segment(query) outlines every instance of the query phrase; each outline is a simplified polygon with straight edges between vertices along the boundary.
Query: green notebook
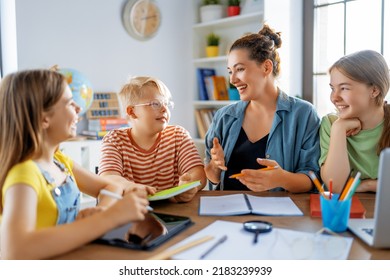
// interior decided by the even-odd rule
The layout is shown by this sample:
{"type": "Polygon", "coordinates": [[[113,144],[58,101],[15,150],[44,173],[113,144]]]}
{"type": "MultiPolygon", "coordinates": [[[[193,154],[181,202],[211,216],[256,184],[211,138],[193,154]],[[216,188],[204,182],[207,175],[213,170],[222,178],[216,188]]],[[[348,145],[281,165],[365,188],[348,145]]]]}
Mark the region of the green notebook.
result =
{"type": "Polygon", "coordinates": [[[151,201],[161,200],[170,198],[187,191],[200,185],[200,180],[196,181],[181,185],[168,189],[166,189],[156,193],[153,195],[148,196],[148,200],[151,201]]]}

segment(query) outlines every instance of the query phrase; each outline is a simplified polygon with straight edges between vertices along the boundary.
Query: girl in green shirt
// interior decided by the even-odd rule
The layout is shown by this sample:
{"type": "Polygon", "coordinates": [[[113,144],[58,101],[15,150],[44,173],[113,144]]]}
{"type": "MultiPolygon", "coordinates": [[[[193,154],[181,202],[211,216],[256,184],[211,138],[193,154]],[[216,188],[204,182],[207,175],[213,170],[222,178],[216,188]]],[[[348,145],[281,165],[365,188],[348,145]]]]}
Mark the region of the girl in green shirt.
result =
{"type": "Polygon", "coordinates": [[[334,186],[334,192],[340,192],[352,169],[361,172],[361,183],[358,188],[357,192],[376,191],[376,186],[380,151],[384,148],[390,146],[390,107],[384,100],[390,86],[389,68],[383,56],[375,51],[364,50],[342,57],[329,68],[331,93],[330,98],[337,110],[337,114],[329,114],[322,119],[320,134],[321,156],[319,162],[321,169],[321,176],[325,184],[332,178],[334,186]]]}

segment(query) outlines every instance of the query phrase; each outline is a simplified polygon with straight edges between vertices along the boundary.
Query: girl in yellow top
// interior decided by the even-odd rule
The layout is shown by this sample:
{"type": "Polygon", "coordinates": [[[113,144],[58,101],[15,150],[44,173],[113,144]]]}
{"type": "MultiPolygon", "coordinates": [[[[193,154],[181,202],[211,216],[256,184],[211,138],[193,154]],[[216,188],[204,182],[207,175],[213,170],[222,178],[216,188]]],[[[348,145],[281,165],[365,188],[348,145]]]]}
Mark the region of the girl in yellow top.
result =
{"type": "Polygon", "coordinates": [[[98,238],[109,230],[131,221],[143,220],[148,203],[145,188],[139,185],[126,186],[111,182],[85,170],[59,151],[58,147],[61,142],[76,135],[76,125],[80,108],[73,100],[71,91],[62,75],[51,70],[31,70],[11,74],[5,77],[0,84],[0,127],[3,132],[0,137],[0,189],[1,239],[0,247],[1,257],[5,259],[30,259],[49,258],[72,250],[98,238]],[[99,201],[99,207],[90,208],[79,212],[80,198],[80,191],[96,197],[103,188],[110,190],[119,194],[124,194],[123,199],[115,202],[112,198],[102,197],[99,201]]]}

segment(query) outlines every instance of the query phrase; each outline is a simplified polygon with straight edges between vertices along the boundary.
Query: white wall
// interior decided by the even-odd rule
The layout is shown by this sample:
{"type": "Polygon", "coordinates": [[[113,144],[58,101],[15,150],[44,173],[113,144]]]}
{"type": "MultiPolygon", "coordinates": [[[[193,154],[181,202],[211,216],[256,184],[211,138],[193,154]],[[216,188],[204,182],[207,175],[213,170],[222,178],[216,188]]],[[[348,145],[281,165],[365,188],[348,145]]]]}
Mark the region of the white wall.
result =
{"type": "MultiPolygon", "coordinates": [[[[118,91],[129,75],[150,75],[158,77],[167,84],[173,95],[176,106],[172,113],[171,123],[182,125],[194,135],[195,125],[192,107],[192,93],[191,86],[196,78],[192,76],[192,25],[198,17],[198,11],[195,10],[200,0],[156,0],[162,12],[162,25],[157,35],[148,41],[140,42],[129,36],[122,25],[121,16],[125,0],[16,0],[16,9],[18,70],[49,66],[56,64],[63,68],[75,68],[87,76],[93,85],[95,91],[118,91]]],[[[281,88],[291,95],[302,95],[302,0],[265,0],[265,20],[278,31],[282,31],[283,46],[280,50],[282,63],[281,88]]]]}
{"type": "Polygon", "coordinates": [[[278,49],[281,60],[281,74],[279,79],[281,89],[285,91],[288,95],[301,97],[303,93],[302,91],[303,59],[303,0],[265,0],[264,15],[264,21],[276,31],[281,32],[282,45],[280,49],[278,49]]]}
{"type": "Polygon", "coordinates": [[[0,30],[1,37],[1,41],[2,65],[3,75],[5,75],[12,72],[17,71],[17,40],[16,36],[15,15],[15,2],[7,0],[0,0],[0,8],[1,32],[0,30]]]}
{"type": "Polygon", "coordinates": [[[147,41],[138,41],[129,36],[122,25],[121,16],[125,0],[16,0],[16,14],[18,49],[18,70],[41,67],[49,67],[56,64],[63,68],[74,68],[86,75],[91,82],[95,91],[118,91],[129,75],[149,75],[159,77],[171,90],[175,103],[180,104],[172,112],[171,123],[181,125],[187,128],[193,128],[193,119],[184,117],[191,111],[191,92],[188,86],[191,82],[191,58],[190,32],[193,21],[192,1],[178,0],[156,0],[161,10],[162,22],[159,32],[155,37],[147,41]]]}

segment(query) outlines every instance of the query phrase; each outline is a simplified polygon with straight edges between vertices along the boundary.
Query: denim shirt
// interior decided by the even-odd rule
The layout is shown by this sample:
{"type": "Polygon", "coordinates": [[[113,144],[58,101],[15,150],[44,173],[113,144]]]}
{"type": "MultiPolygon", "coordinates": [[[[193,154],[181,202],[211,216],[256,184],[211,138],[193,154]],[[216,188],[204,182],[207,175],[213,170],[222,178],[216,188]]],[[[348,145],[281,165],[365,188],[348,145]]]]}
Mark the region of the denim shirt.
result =
{"type": "MultiPolygon", "coordinates": [[[[318,160],[320,155],[319,136],[320,119],[313,105],[306,101],[289,96],[279,89],[276,112],[273,121],[266,147],[266,158],[274,160],[285,170],[290,172],[308,174],[309,171],[314,171],[318,176],[319,170],[318,160]]],[[[224,107],[218,110],[214,116],[205,138],[206,152],[206,156],[205,163],[208,164],[211,158],[210,151],[212,147],[213,138],[217,137],[224,151],[225,157],[225,165],[228,163],[241,129],[246,109],[249,103],[246,101],[238,101],[238,102],[224,107]]],[[[223,184],[224,172],[222,170],[220,180],[220,189],[223,190],[223,184]]],[[[272,190],[281,190],[279,187],[272,190]]]]}

